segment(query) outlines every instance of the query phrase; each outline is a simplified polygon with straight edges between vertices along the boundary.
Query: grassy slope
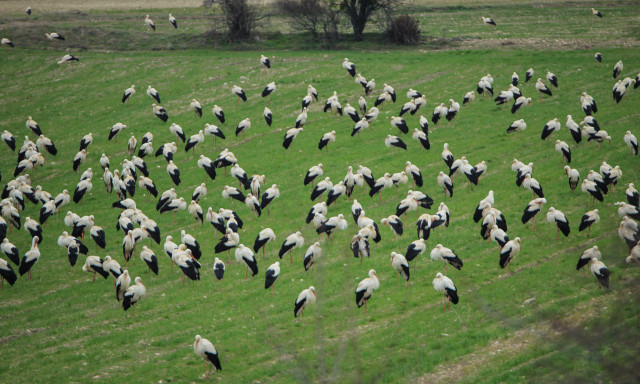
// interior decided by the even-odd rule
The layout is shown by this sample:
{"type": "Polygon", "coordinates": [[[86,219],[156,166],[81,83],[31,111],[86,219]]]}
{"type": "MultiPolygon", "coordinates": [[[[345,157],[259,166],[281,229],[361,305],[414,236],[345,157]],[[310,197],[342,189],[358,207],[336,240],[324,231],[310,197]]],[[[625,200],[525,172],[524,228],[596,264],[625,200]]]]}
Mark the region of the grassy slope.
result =
{"type": "MultiPolygon", "coordinates": [[[[160,91],[171,118],[192,134],[214,118],[209,111],[214,102],[224,107],[229,118],[224,130],[230,137],[237,121],[250,116],[255,124],[242,146],[234,137],[212,148],[209,141],[192,153],[175,156],[184,176],[179,195],[189,196],[204,174],[194,166],[200,152],[213,157],[226,146],[232,149],[247,172],[267,174],[267,185],[278,183],[283,197],[273,203],[273,215],[251,220],[244,206],[237,209],[247,224],[241,235],[242,243],[251,244],[259,230],[270,225],[279,239],[268,247],[267,260],[259,258],[260,278],[243,280],[241,265],[230,264],[223,284],[217,285],[210,271],[216,237],[209,226],[194,231],[189,214],[182,212],[175,227],[170,216],[160,216],[138,195],[138,206],[159,223],[163,236],[185,229],[196,236],[205,250],[203,281],[182,287],[178,272],[170,273],[168,260],[160,254],[160,276],[144,279],[150,295],[142,302],[135,318],[127,317],[115,303],[110,281],[91,283],[78,266],[71,270],[55,241],[64,226],[52,220],[46,227],[42,255],[31,282],[22,279],[2,292],[0,323],[3,351],[13,357],[0,367],[0,380],[15,375],[18,382],[111,381],[124,378],[135,382],[196,380],[203,366],[189,349],[195,333],[211,339],[221,352],[225,378],[234,382],[327,380],[396,382],[400,380],[426,380],[423,373],[437,374],[462,361],[475,368],[452,371],[453,378],[474,382],[515,381],[524,378],[600,378],[628,373],[612,363],[626,354],[638,335],[623,331],[638,320],[637,304],[629,299],[638,271],[623,264],[626,249],[614,232],[619,220],[613,202],[623,199],[624,188],[617,188],[600,208],[602,220],[590,240],[578,233],[556,243],[553,226],[542,222],[534,234],[518,220],[531,195],[515,187],[509,166],[513,157],[536,163],[535,176],[542,184],[550,204],[566,212],[574,230],[589,204],[586,194],[570,192],[553,142],[541,143],[539,133],[546,120],[571,114],[580,119],[579,93],[587,90],[599,103],[598,121],[613,137],[613,143],[596,152],[592,144],[573,145],[574,165],[584,175],[604,161],[622,166],[625,182],[638,181],[637,158],[630,158],[621,136],[629,128],[637,134],[636,91],[617,106],[611,101],[611,67],[619,58],[625,62],[624,76],[640,71],[638,55],[630,51],[601,49],[606,63],[595,65],[592,51],[563,52],[469,51],[438,53],[348,54],[365,76],[394,85],[402,101],[409,86],[425,92],[428,101],[427,116],[437,103],[460,98],[486,73],[494,74],[496,90],[505,88],[514,69],[521,75],[532,65],[541,76],[548,68],[560,77],[560,87],[553,98],[521,112],[530,128],[517,136],[507,136],[504,129],[516,118],[484,99],[464,108],[454,123],[431,129],[432,151],[425,153],[408,137],[409,152],[393,156],[381,142],[392,131],[387,121],[401,106],[385,107],[373,131],[364,133],[360,140],[349,138],[351,123],[322,114],[314,103],[307,127],[287,152],[280,146],[284,131],[294,120],[308,83],[313,83],[325,99],[335,89],[344,101],[356,102],[360,89],[339,67],[343,54],[271,52],[275,68],[264,76],[254,53],[198,52],[83,53],[81,64],[57,71],[58,52],[4,51],[0,69],[6,87],[0,91],[0,130],[7,129],[22,138],[26,115],[33,115],[61,151],[32,180],[52,193],[74,186],[78,178],[70,168],[80,137],[91,130],[96,136],[86,165],[98,171],[100,153],[108,153],[114,168],[124,157],[127,137],[153,131],[155,147],[172,139],[167,128],[152,116],[144,88],[151,83],[160,91]],[[466,262],[462,272],[449,272],[461,292],[461,303],[449,313],[441,313],[439,296],[429,285],[439,266],[422,257],[406,290],[388,266],[390,251],[403,252],[414,238],[414,215],[405,220],[406,235],[394,240],[383,227],[383,242],[373,247],[373,257],[360,266],[349,255],[348,242],[355,229],[352,222],[345,233],[336,233],[333,247],[324,241],[325,254],[313,275],[304,273],[299,249],[293,267],[285,262],[274,299],[262,290],[263,272],[276,257],[277,248],[288,234],[301,228],[309,246],[317,235],[301,221],[310,206],[309,191],[300,185],[307,168],[321,161],[334,181],[342,179],[348,165],[366,164],[376,174],[401,171],[407,158],[420,166],[427,181],[424,191],[441,201],[435,177],[444,167],[439,155],[443,142],[449,142],[456,158],[465,154],[472,163],[488,160],[490,172],[472,192],[458,178],[454,200],[447,201],[455,222],[428,242],[431,247],[440,242],[456,250],[466,262]],[[495,246],[481,241],[470,213],[490,188],[496,191],[497,206],[508,218],[510,236],[523,238],[523,253],[514,263],[514,275],[508,277],[499,269],[495,246]],[[611,293],[596,291],[593,277],[584,278],[572,269],[581,250],[598,243],[613,274],[611,293]],[[371,266],[377,270],[383,281],[365,316],[353,306],[353,290],[371,266]],[[291,320],[291,310],[297,293],[311,284],[317,287],[319,300],[304,326],[291,320]],[[270,108],[275,112],[275,125],[268,129],[260,116],[265,103],[257,94],[272,79],[279,83],[270,108]],[[322,133],[336,129],[339,141],[325,154],[315,148],[322,133]],[[244,86],[251,98],[239,108],[228,89],[234,82],[244,86]],[[118,120],[130,126],[116,143],[106,141],[107,129],[118,120]],[[187,105],[194,96],[205,105],[205,119],[195,120],[187,105]],[[140,91],[124,107],[117,99],[132,82],[140,91]],[[603,337],[586,345],[574,333],[584,328],[603,337]],[[510,347],[506,356],[493,349],[497,341],[510,347]],[[532,306],[521,305],[530,296],[538,298],[532,306]],[[562,364],[575,367],[567,373],[562,364]]],[[[121,234],[114,231],[115,210],[105,208],[115,197],[106,195],[97,171],[93,189],[82,205],[68,207],[79,214],[95,214],[97,223],[108,230],[109,246],[104,254],[120,257],[121,234]]],[[[385,194],[381,205],[358,190],[356,195],[374,220],[387,216],[410,187],[405,186],[385,194]]],[[[201,206],[230,207],[220,196],[220,188],[235,181],[220,172],[201,206]]],[[[160,191],[171,187],[162,158],[146,160],[160,191]]],[[[13,171],[14,155],[2,147],[0,168],[6,183],[13,171]]],[[[25,231],[9,235],[24,253],[29,241],[25,231]]],[[[349,213],[350,202],[341,199],[329,214],[349,213]]],[[[146,273],[138,258],[130,266],[133,276],[146,273]]],[[[37,216],[37,209],[29,205],[23,216],[37,216]]],[[[534,96],[533,83],[521,87],[526,94],[534,96]]],[[[565,127],[558,137],[571,141],[565,127]]]]}
{"type": "MultiPolygon", "coordinates": [[[[376,176],[401,170],[407,158],[420,166],[427,181],[424,191],[441,201],[435,177],[444,167],[439,156],[442,143],[448,141],[456,157],[466,155],[471,162],[488,161],[489,171],[479,187],[469,192],[458,178],[455,198],[447,202],[454,217],[453,225],[429,241],[430,247],[440,242],[454,249],[466,262],[463,272],[449,271],[461,293],[461,304],[446,314],[439,309],[440,297],[430,286],[434,274],[442,268],[422,257],[407,290],[397,280],[388,264],[391,250],[402,252],[414,238],[412,214],[406,221],[407,234],[395,240],[383,227],[383,242],[373,247],[373,257],[361,266],[349,256],[348,242],[355,228],[336,234],[333,247],[324,242],[325,255],[314,274],[304,273],[299,249],[292,267],[286,262],[273,300],[261,287],[263,277],[243,280],[241,265],[231,264],[222,285],[216,284],[210,270],[215,239],[209,226],[194,231],[187,213],[179,215],[176,227],[169,216],[160,216],[138,195],[139,207],[159,223],[164,235],[178,235],[183,228],[194,234],[205,249],[203,281],[181,286],[178,272],[170,273],[168,260],[161,255],[161,276],[145,279],[149,295],[141,304],[135,318],[125,316],[114,300],[111,282],[93,282],[76,267],[70,271],[61,249],[54,245],[63,223],[48,222],[41,261],[34,267],[34,278],[2,291],[4,309],[0,318],[5,352],[14,357],[0,369],[1,377],[28,371],[18,381],[40,379],[56,382],[125,378],[140,382],[197,378],[202,367],[189,348],[196,332],[210,338],[221,352],[226,378],[235,381],[266,380],[302,381],[335,375],[348,381],[395,381],[419,376],[441,364],[457,360],[494,340],[547,319],[571,315],[575,308],[598,313],[602,295],[613,299],[638,272],[624,265],[625,248],[614,232],[619,220],[613,202],[623,198],[623,188],[617,188],[600,208],[602,219],[591,240],[575,232],[566,240],[555,241],[555,227],[541,223],[535,233],[518,223],[521,211],[532,196],[515,187],[509,166],[513,157],[536,163],[535,175],[543,186],[550,204],[566,212],[574,230],[582,214],[589,209],[587,195],[569,191],[558,154],[553,151],[553,143],[539,141],[540,128],[552,117],[581,116],[577,97],[583,89],[599,100],[599,123],[614,136],[613,143],[596,152],[591,144],[573,145],[574,163],[583,176],[603,160],[622,166],[625,181],[638,181],[637,158],[631,159],[621,134],[637,125],[635,92],[616,107],[610,99],[610,66],[619,57],[625,62],[625,74],[639,71],[638,56],[630,51],[604,51],[605,64],[594,65],[591,52],[554,53],[553,59],[536,53],[500,53],[500,64],[493,63],[495,53],[482,51],[427,54],[400,53],[379,61],[368,55],[352,55],[361,70],[395,86],[401,96],[410,86],[425,91],[430,107],[451,97],[458,99],[485,73],[493,73],[497,90],[507,83],[513,69],[521,73],[531,65],[540,73],[549,68],[561,79],[557,96],[522,111],[529,130],[510,137],[504,131],[514,116],[481,98],[462,111],[454,124],[431,129],[432,151],[423,153],[409,137],[409,152],[394,156],[381,144],[386,133],[393,133],[387,120],[400,106],[386,107],[377,124],[359,140],[348,137],[351,124],[322,114],[314,104],[308,124],[288,152],[281,147],[282,130],[295,119],[298,103],[309,82],[316,86],[324,98],[335,88],[343,100],[354,102],[360,91],[338,66],[342,55],[274,53],[274,70],[262,76],[253,53],[220,55],[197,50],[186,55],[151,53],[119,55],[85,54],[77,67],[58,70],[51,64],[56,55],[38,52],[8,54],[1,68],[15,86],[4,90],[1,129],[9,129],[20,138],[26,114],[32,114],[60,149],[59,155],[35,174],[33,182],[54,193],[73,186],[78,178],[70,168],[81,135],[91,130],[96,136],[86,165],[97,171],[100,153],[106,152],[114,165],[124,159],[127,135],[153,131],[155,147],[171,139],[168,129],[150,114],[149,100],[140,92],[126,106],[118,103],[120,92],[134,81],[141,90],[149,82],[159,89],[172,119],[191,134],[213,119],[209,108],[214,102],[226,107],[229,122],[224,129],[231,137],[234,124],[249,115],[255,123],[244,145],[233,137],[213,148],[209,141],[192,153],[178,152],[177,163],[186,177],[177,192],[187,197],[204,176],[194,163],[201,152],[212,157],[225,147],[232,149],[247,172],[267,174],[267,184],[278,183],[283,196],[273,204],[273,215],[252,220],[244,206],[237,209],[247,223],[241,234],[241,241],[250,245],[260,229],[271,225],[278,237],[277,245],[269,244],[268,260],[259,258],[261,272],[274,260],[276,249],[287,234],[302,229],[309,245],[317,236],[302,221],[310,205],[308,188],[301,188],[301,178],[308,167],[322,161],[329,177],[340,180],[348,165],[368,164],[376,176]],[[498,267],[495,246],[481,241],[470,213],[490,188],[496,191],[497,206],[505,213],[512,237],[521,236],[524,249],[508,279],[498,267]],[[611,294],[596,290],[594,280],[574,273],[574,264],[582,249],[597,243],[613,273],[611,294]],[[378,270],[383,282],[365,315],[353,305],[353,288],[370,267],[378,270]],[[312,284],[317,287],[319,300],[306,325],[291,321],[291,308],[297,292],[312,284]],[[259,117],[265,103],[257,94],[271,78],[280,84],[270,106],[275,114],[275,126],[268,129],[259,117]],[[241,84],[250,94],[248,103],[237,108],[225,82],[241,84]],[[319,137],[328,130],[338,130],[338,141],[327,154],[315,149],[319,137]],[[119,120],[131,127],[116,143],[105,141],[108,127],[119,120]],[[188,110],[188,101],[195,96],[205,105],[206,117],[198,122],[188,110]],[[523,300],[536,296],[536,305],[523,307],[523,300]],[[28,95],[21,90],[29,83],[32,87],[28,95]]],[[[106,195],[97,174],[93,190],[82,205],[68,207],[79,214],[95,214],[97,223],[108,229],[109,248],[103,254],[119,255],[120,234],[112,227],[118,212],[105,207],[115,198],[106,195]]],[[[372,218],[388,216],[410,187],[384,193],[382,206],[359,190],[356,195],[372,218]]],[[[214,182],[207,182],[210,191],[201,206],[230,206],[219,194],[221,187],[235,182],[221,173],[214,182]]],[[[147,162],[160,191],[171,187],[162,159],[151,158],[147,162]]],[[[576,376],[604,373],[589,354],[578,359],[576,376]]],[[[544,342],[539,347],[522,350],[524,362],[547,353],[550,347],[544,342]]],[[[2,172],[5,178],[12,173],[13,155],[3,148],[2,172]]],[[[24,231],[9,235],[24,253],[29,239],[24,231]]],[[[342,198],[330,214],[349,213],[350,203],[342,198]]],[[[505,380],[503,373],[486,368],[488,381],[505,380]]],[[[137,258],[129,268],[135,277],[145,270],[137,258]]],[[[504,368],[518,367],[518,359],[501,363],[504,368]]],[[[620,306],[637,320],[637,309],[620,306]]],[[[532,83],[521,88],[534,97],[532,83]]],[[[30,205],[22,216],[37,214],[30,205]]],[[[571,140],[565,128],[558,137],[571,140]]]]}

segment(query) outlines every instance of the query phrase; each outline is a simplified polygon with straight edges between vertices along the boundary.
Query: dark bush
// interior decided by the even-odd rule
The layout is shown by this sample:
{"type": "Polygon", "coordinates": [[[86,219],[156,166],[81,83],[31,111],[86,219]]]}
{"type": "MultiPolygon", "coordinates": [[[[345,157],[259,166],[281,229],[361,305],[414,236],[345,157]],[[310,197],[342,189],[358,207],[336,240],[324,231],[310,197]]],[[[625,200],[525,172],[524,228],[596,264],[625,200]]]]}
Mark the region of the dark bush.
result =
{"type": "Polygon", "coordinates": [[[414,17],[407,15],[400,15],[393,18],[386,30],[387,35],[392,42],[405,45],[414,45],[421,42],[421,33],[418,20],[414,17]]]}

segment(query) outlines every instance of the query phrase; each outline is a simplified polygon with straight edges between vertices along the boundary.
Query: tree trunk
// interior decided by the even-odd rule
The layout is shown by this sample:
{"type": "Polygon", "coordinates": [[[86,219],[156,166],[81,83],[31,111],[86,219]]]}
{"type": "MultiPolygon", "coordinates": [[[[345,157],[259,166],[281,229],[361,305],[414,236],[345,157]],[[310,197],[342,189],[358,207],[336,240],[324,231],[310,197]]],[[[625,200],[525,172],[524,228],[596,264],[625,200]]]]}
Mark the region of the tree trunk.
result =
{"type": "Polygon", "coordinates": [[[362,19],[359,15],[355,15],[351,20],[353,28],[354,37],[356,41],[362,41],[363,39],[363,32],[366,24],[366,20],[362,20],[362,19]]]}

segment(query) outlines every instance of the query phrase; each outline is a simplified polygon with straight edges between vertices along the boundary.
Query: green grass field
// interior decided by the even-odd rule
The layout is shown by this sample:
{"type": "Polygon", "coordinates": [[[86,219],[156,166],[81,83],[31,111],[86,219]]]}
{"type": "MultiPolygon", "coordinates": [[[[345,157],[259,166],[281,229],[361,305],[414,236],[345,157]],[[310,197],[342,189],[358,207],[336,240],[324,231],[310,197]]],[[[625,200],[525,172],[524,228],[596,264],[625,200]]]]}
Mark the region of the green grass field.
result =
{"type": "MultiPolygon", "coordinates": [[[[266,174],[266,185],[278,184],[282,196],[271,204],[271,214],[253,218],[246,207],[234,204],[245,225],[240,232],[241,243],[251,246],[260,229],[273,227],[278,240],[267,245],[267,257],[258,256],[259,276],[244,279],[244,266],[232,261],[221,284],[212,276],[213,249],[219,237],[208,223],[195,230],[189,213],[159,215],[138,188],[135,198],[139,208],[159,224],[163,235],[179,239],[182,228],[196,237],[204,250],[201,282],[181,283],[181,272],[172,268],[160,245],[153,248],[161,263],[159,276],[149,276],[138,256],[127,266],[132,276],[141,276],[148,290],[132,317],[115,299],[111,280],[91,282],[92,276],[81,271],[84,256],[72,270],[56,240],[66,226],[53,218],[45,225],[40,261],[32,268],[33,280],[21,279],[0,291],[0,382],[201,382],[205,364],[191,350],[195,333],[210,339],[219,351],[223,370],[211,379],[232,382],[466,382],[635,382],[639,314],[637,294],[640,272],[623,261],[629,251],[616,232],[620,220],[614,202],[623,200],[626,184],[639,181],[640,168],[621,138],[627,129],[639,136],[638,91],[629,92],[618,106],[611,98],[611,69],[618,59],[624,62],[623,78],[640,73],[640,54],[626,48],[598,48],[605,58],[601,65],[593,59],[594,50],[525,51],[519,48],[430,52],[397,50],[389,52],[268,51],[274,67],[264,74],[258,60],[260,53],[205,50],[77,53],[81,62],[56,68],[62,50],[1,49],[0,130],[11,130],[20,146],[24,135],[37,139],[23,124],[31,114],[60,151],[32,176],[32,182],[55,195],[65,188],[72,191],[81,176],[70,168],[82,135],[95,133],[83,169],[94,168],[94,187],[81,204],[64,207],[81,215],[92,214],[107,233],[107,250],[97,250],[89,239],[90,254],[111,255],[123,264],[122,233],[114,229],[119,211],[110,207],[118,196],[105,193],[98,158],[106,152],[114,170],[127,157],[126,141],[132,134],[139,139],[148,131],[154,134],[154,148],[174,139],[167,128],[172,121],[181,125],[189,137],[208,123],[218,123],[210,110],[214,103],[224,107],[228,123],[220,125],[228,140],[198,144],[194,153],[176,152],[175,160],[183,175],[177,194],[189,199],[194,188],[205,180],[209,191],[201,207],[232,208],[221,196],[222,187],[238,183],[221,170],[213,182],[195,165],[201,153],[213,158],[226,147],[233,151],[248,174],[266,174]],[[460,292],[460,304],[443,313],[441,296],[430,285],[442,265],[420,256],[406,289],[389,264],[391,251],[404,253],[415,236],[415,211],[406,216],[404,235],[394,239],[390,230],[381,226],[382,242],[371,245],[372,256],[361,264],[350,254],[349,241],[357,231],[350,214],[351,201],[341,197],[327,216],[343,213],[349,220],[349,229],[335,233],[332,245],[322,237],[323,255],[312,273],[303,271],[302,254],[318,238],[312,226],[304,224],[311,188],[301,185],[306,170],[321,161],[334,183],[343,178],[348,166],[367,165],[377,177],[402,170],[407,159],[420,167],[425,181],[424,191],[438,204],[444,200],[453,214],[450,228],[436,231],[427,242],[429,251],[439,242],[457,252],[466,264],[461,271],[447,270],[460,292]],[[389,117],[398,113],[409,87],[425,93],[427,105],[407,121],[411,130],[418,126],[418,115],[430,116],[434,106],[451,98],[459,101],[487,72],[493,74],[495,91],[506,89],[514,70],[522,77],[530,66],[542,78],[548,69],[558,75],[560,86],[541,103],[532,81],[519,88],[535,102],[515,116],[481,96],[463,108],[453,122],[430,127],[431,151],[424,151],[407,135],[408,151],[394,153],[383,145],[386,134],[398,134],[389,124],[389,117]],[[377,79],[376,96],[385,82],[395,87],[400,101],[384,106],[378,119],[359,139],[350,137],[352,125],[348,117],[334,118],[321,112],[322,103],[335,89],[342,103],[356,104],[362,90],[340,66],[346,55],[364,76],[377,79]],[[571,144],[573,163],[583,177],[604,161],[623,170],[622,182],[599,204],[601,222],[592,229],[590,238],[576,230],[581,217],[590,208],[588,195],[569,189],[560,154],[552,148],[556,137],[571,144]],[[506,215],[509,236],[522,238],[522,251],[508,274],[498,266],[497,245],[482,240],[472,211],[491,188],[496,194],[496,207],[506,215]],[[439,155],[446,141],[457,158],[465,155],[472,165],[486,159],[489,169],[477,188],[469,189],[460,174],[454,178],[454,198],[443,200],[435,176],[446,167],[439,155]],[[597,121],[614,139],[597,150],[593,143],[574,144],[564,124],[568,113],[582,120],[579,96],[585,90],[598,101],[597,121]],[[517,186],[510,165],[513,158],[535,163],[534,176],[542,184],[548,203],[538,218],[535,231],[519,222],[522,212],[532,196],[517,186]],[[294,265],[283,259],[274,297],[264,290],[264,270],[278,258],[277,251],[287,235],[298,230],[305,236],[305,247],[294,251],[294,265]],[[574,271],[580,252],[597,244],[611,273],[611,290],[598,290],[595,278],[574,271]],[[293,125],[308,83],[320,92],[320,103],[312,104],[307,125],[288,151],[281,146],[285,131],[293,125]],[[354,305],[354,289],[373,267],[382,280],[365,313],[354,305]],[[292,311],[297,294],[312,284],[317,288],[317,303],[306,311],[307,321],[293,320],[292,311]],[[571,224],[571,236],[556,241],[556,227],[542,219],[551,205],[565,212],[571,224]],[[145,89],[149,83],[159,90],[170,118],[166,125],[153,116],[145,89]],[[558,116],[564,127],[545,142],[539,140],[543,125],[558,116]],[[326,153],[317,150],[319,137],[334,129],[339,137],[326,153]],[[235,125],[248,116],[254,124],[243,140],[233,136],[235,125]],[[129,125],[116,142],[107,141],[108,129],[117,121],[129,125]],[[230,91],[232,84],[242,85],[250,99],[239,106],[230,91]],[[528,130],[512,135],[505,134],[510,122],[525,118],[528,130]],[[192,97],[203,103],[204,117],[198,120],[188,108],[192,97]],[[258,95],[270,80],[279,86],[269,102],[258,95]],[[261,115],[265,105],[274,112],[274,126],[267,127],[261,115]],[[132,83],[139,91],[124,106],[119,100],[132,83]]],[[[411,185],[383,192],[382,203],[359,188],[353,195],[376,222],[392,213],[411,185]]],[[[146,157],[147,166],[160,192],[172,187],[163,158],[146,157]]],[[[0,169],[5,183],[12,178],[16,155],[2,143],[0,169]]],[[[8,236],[24,255],[30,244],[28,232],[13,230],[8,236]]],[[[38,217],[39,208],[29,204],[21,216],[38,217]]]]}

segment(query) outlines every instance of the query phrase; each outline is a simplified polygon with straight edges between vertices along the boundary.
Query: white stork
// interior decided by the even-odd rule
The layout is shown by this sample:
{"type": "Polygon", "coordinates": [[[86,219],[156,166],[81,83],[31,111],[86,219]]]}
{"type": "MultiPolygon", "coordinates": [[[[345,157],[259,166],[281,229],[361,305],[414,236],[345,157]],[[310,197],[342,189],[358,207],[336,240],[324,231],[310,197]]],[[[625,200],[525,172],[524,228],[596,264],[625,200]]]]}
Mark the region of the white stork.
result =
{"type": "Polygon", "coordinates": [[[375,270],[371,269],[368,273],[369,277],[362,280],[358,285],[355,291],[356,297],[356,303],[359,309],[364,305],[364,309],[366,314],[366,303],[371,297],[374,291],[379,288],[380,282],[377,275],[375,270]]]}
{"type": "Polygon", "coordinates": [[[292,128],[288,130],[287,131],[284,137],[283,144],[284,149],[288,149],[293,141],[297,136],[298,134],[304,130],[302,127],[300,128],[292,128]]]}
{"type": "Polygon", "coordinates": [[[135,284],[131,286],[124,292],[123,297],[123,308],[126,312],[131,307],[133,312],[135,304],[139,302],[146,294],[146,289],[142,282],[140,277],[135,277],[135,284]]]}
{"type": "Polygon", "coordinates": [[[266,269],[265,280],[265,289],[267,289],[271,288],[271,295],[273,295],[274,286],[276,281],[279,276],[280,272],[280,264],[277,260],[275,263],[271,264],[267,270],[266,269]]]}
{"type": "Polygon", "coordinates": [[[238,96],[238,100],[237,102],[238,104],[241,99],[244,102],[246,102],[247,98],[244,90],[240,87],[236,85],[235,84],[232,88],[231,92],[237,96],[238,96]]]}
{"type": "Polygon", "coordinates": [[[530,201],[524,211],[523,215],[521,219],[522,223],[525,224],[532,219],[532,230],[534,230],[535,221],[535,217],[540,210],[541,210],[543,206],[547,201],[545,198],[537,198],[530,201]]]}
{"type": "Polygon", "coordinates": [[[459,301],[458,295],[457,293],[457,289],[451,279],[439,272],[438,271],[435,278],[432,283],[435,290],[442,293],[444,295],[443,304],[443,309],[446,309],[447,305],[449,301],[456,305],[459,301]]]}
{"type": "Polygon", "coordinates": [[[135,85],[131,85],[131,87],[127,88],[124,92],[122,99],[122,103],[125,103],[132,95],[136,93],[136,90],[135,85]]]}
{"type": "Polygon", "coordinates": [[[254,276],[258,273],[258,267],[255,255],[250,248],[246,247],[242,244],[239,244],[235,251],[235,257],[237,261],[242,261],[246,264],[245,275],[245,279],[247,276],[249,268],[254,276]]]}
{"type": "Polygon", "coordinates": [[[511,262],[519,253],[521,249],[521,240],[518,236],[516,238],[507,242],[502,248],[500,252],[500,261],[499,261],[501,268],[507,268],[507,273],[510,273],[510,269],[509,267],[511,262]]]}
{"type": "Polygon", "coordinates": [[[482,22],[486,24],[486,25],[490,25],[494,27],[496,27],[496,25],[495,21],[491,18],[487,18],[483,16],[482,17],[482,22]]]}
{"type": "Polygon", "coordinates": [[[312,268],[313,265],[318,259],[322,254],[322,249],[320,246],[319,242],[316,242],[310,246],[307,250],[304,255],[303,264],[304,264],[305,272],[312,268]]]}
{"type": "Polygon", "coordinates": [[[261,230],[255,240],[253,247],[254,252],[259,252],[262,247],[263,252],[263,256],[267,256],[265,254],[266,243],[276,240],[276,236],[274,232],[271,228],[266,228],[261,230]]]}
{"type": "Polygon", "coordinates": [[[153,99],[159,104],[161,103],[160,98],[160,96],[157,90],[150,85],[148,85],[148,87],[146,91],[146,94],[153,99]]]}
{"type": "Polygon", "coordinates": [[[405,280],[405,288],[408,284],[408,281],[410,277],[410,270],[409,265],[406,258],[402,255],[395,252],[391,252],[391,265],[398,273],[399,277],[405,280]]]}
{"type": "Polygon", "coordinates": [[[295,302],[294,309],[294,317],[298,318],[298,315],[302,315],[303,323],[304,321],[304,312],[305,308],[312,304],[316,302],[316,294],[315,289],[312,285],[310,287],[302,291],[298,296],[295,302]]]}
{"type": "Polygon", "coordinates": [[[220,364],[220,359],[218,356],[218,352],[211,342],[204,338],[199,335],[196,335],[196,340],[193,344],[193,351],[204,360],[207,366],[207,370],[205,371],[204,378],[205,380],[209,378],[209,370],[211,366],[215,367],[216,371],[222,371],[222,367],[220,364]]]}
{"type": "Polygon", "coordinates": [[[293,263],[292,258],[292,249],[297,248],[304,246],[304,238],[299,231],[292,234],[287,237],[283,243],[280,249],[278,254],[281,259],[288,251],[290,255],[290,262],[293,263]]]}
{"type": "Polygon", "coordinates": [[[148,14],[147,14],[144,21],[147,26],[154,31],[156,30],[155,25],[153,21],[149,16],[148,14]]]}

